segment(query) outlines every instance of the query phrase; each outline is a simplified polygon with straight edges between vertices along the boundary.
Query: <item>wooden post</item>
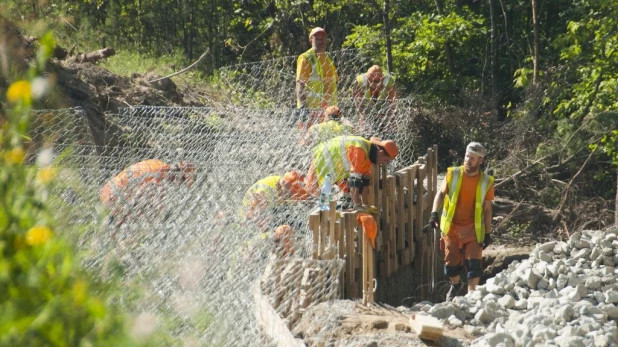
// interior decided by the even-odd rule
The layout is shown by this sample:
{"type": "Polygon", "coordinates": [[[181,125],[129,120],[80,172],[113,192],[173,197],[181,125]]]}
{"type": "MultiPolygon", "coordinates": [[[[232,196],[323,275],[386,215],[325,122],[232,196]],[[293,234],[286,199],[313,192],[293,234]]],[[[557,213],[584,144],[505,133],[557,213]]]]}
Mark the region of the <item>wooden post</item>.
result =
{"type": "Polygon", "coordinates": [[[374,304],[374,279],[375,281],[374,268],[375,264],[374,259],[374,249],[371,244],[370,238],[367,238],[367,242],[368,256],[368,282],[367,284],[369,296],[368,297],[368,303],[372,305],[374,304]]]}
{"type": "Polygon", "coordinates": [[[329,211],[320,211],[320,238],[319,257],[322,258],[325,252],[325,247],[326,239],[328,231],[328,215],[329,211]]]}
{"type": "Polygon", "coordinates": [[[408,220],[409,226],[408,232],[409,248],[409,256],[412,261],[415,255],[415,236],[414,232],[415,228],[416,208],[416,204],[414,202],[414,195],[415,193],[414,184],[417,174],[417,169],[416,165],[414,165],[408,169],[408,188],[409,186],[408,195],[408,208],[409,216],[408,220]]]}
{"type": "Polygon", "coordinates": [[[362,299],[363,305],[367,305],[368,301],[368,296],[369,294],[367,290],[368,274],[368,238],[361,230],[363,240],[362,257],[362,295],[363,295],[362,299]]]}
{"type": "Polygon", "coordinates": [[[313,234],[313,256],[312,254],[313,259],[318,259],[319,257],[319,241],[320,225],[319,221],[320,217],[319,213],[314,213],[310,215],[309,223],[309,227],[313,234]]]}
{"type": "Polygon", "coordinates": [[[405,182],[406,182],[405,178],[406,172],[400,172],[396,174],[397,210],[396,208],[397,216],[397,251],[402,252],[405,248],[405,228],[406,218],[404,188],[405,182]]]}
{"type": "Polygon", "coordinates": [[[397,250],[396,227],[396,215],[395,192],[395,176],[388,176],[386,180],[386,188],[385,190],[387,198],[387,212],[386,216],[387,220],[387,230],[385,231],[389,233],[389,251],[388,256],[390,259],[390,264],[389,273],[392,273],[396,271],[398,266],[397,257],[397,250]]]}

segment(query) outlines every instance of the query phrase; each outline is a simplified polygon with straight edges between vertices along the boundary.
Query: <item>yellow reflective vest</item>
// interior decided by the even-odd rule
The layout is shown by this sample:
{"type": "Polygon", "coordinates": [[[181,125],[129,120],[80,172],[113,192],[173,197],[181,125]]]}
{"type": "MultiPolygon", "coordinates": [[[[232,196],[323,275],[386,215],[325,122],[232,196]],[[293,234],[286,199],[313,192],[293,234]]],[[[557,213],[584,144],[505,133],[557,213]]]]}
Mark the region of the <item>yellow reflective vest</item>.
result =
{"type": "MultiPolygon", "coordinates": [[[[447,179],[448,195],[445,197],[440,224],[445,235],[449,232],[456,209],[457,203],[463,180],[464,170],[463,166],[448,168],[446,179],[447,179]]],[[[474,216],[475,232],[478,244],[482,242],[485,236],[485,227],[483,211],[483,206],[486,194],[492,186],[494,182],[494,177],[486,174],[482,170],[479,173],[480,176],[476,190],[474,216]]]]}
{"type": "MultiPolygon", "coordinates": [[[[305,87],[306,95],[306,107],[309,109],[318,109],[322,107],[323,100],[325,99],[325,95],[326,89],[324,83],[325,78],[330,77],[325,75],[324,70],[321,65],[317,56],[313,49],[310,49],[302,54],[311,66],[311,73],[305,87]]],[[[337,105],[338,102],[337,97],[337,89],[336,82],[334,82],[331,99],[325,101],[329,105],[337,105]]],[[[334,64],[328,54],[326,57],[327,63],[331,65],[335,70],[334,64]]],[[[301,108],[300,100],[297,100],[297,107],[301,108]]]]}
{"type": "Polygon", "coordinates": [[[313,156],[316,173],[318,180],[318,185],[321,186],[326,174],[330,174],[332,184],[349,177],[351,166],[347,156],[347,149],[352,146],[362,148],[369,159],[369,151],[371,147],[371,142],[363,137],[357,136],[339,136],[322,143],[313,148],[313,156]]]}
{"type": "Polygon", "coordinates": [[[251,207],[251,204],[255,202],[254,199],[259,196],[261,201],[265,207],[269,207],[275,205],[278,199],[277,192],[277,185],[282,176],[269,176],[255,182],[251,187],[247,190],[243,199],[243,206],[247,207],[251,207]]]}
{"type": "MultiPolygon", "coordinates": [[[[395,82],[395,77],[387,73],[384,73],[382,81],[382,88],[377,98],[384,101],[388,97],[388,93],[390,89],[394,86],[395,82]]],[[[367,75],[366,73],[357,76],[356,81],[359,87],[364,93],[364,98],[368,99],[372,98],[371,92],[369,86],[367,75]]]]}
{"type": "Polygon", "coordinates": [[[330,120],[330,121],[318,124],[313,125],[309,128],[309,132],[311,135],[315,144],[318,144],[336,137],[350,134],[354,133],[352,127],[348,125],[344,125],[339,122],[334,120],[330,120]]]}

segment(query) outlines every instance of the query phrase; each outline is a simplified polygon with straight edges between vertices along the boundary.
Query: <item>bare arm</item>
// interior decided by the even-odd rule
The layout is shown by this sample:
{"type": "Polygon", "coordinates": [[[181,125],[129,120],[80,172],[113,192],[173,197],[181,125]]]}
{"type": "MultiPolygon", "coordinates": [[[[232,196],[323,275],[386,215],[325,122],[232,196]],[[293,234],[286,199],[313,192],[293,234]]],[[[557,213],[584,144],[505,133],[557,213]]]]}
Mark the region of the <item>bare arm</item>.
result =
{"type": "Polygon", "coordinates": [[[305,81],[297,80],[296,83],[296,93],[297,99],[302,107],[306,107],[306,94],[307,96],[305,89],[306,85],[305,81]]]}
{"type": "Polygon", "coordinates": [[[483,209],[484,215],[485,229],[485,233],[490,235],[491,231],[492,211],[492,201],[490,200],[485,200],[484,202],[483,209]]]}
{"type": "Polygon", "coordinates": [[[445,178],[442,184],[441,188],[440,189],[437,193],[434,199],[432,210],[432,212],[437,212],[441,210],[443,206],[444,200],[445,195],[448,193],[447,183],[445,178]]]}

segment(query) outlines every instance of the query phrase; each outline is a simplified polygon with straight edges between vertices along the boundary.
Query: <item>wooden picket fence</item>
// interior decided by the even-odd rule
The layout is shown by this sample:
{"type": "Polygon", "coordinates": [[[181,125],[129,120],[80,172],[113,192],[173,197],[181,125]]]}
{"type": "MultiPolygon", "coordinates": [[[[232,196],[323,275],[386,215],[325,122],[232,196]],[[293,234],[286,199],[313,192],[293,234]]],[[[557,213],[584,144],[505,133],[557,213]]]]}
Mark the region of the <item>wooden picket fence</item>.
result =
{"type": "Polygon", "coordinates": [[[378,233],[375,250],[371,245],[368,237],[364,235],[357,222],[357,212],[335,212],[336,201],[331,201],[330,211],[316,211],[309,216],[309,227],[313,234],[313,259],[332,259],[336,257],[345,260],[345,265],[340,296],[349,299],[363,298],[365,304],[374,302],[376,273],[382,278],[387,278],[401,267],[414,266],[414,271],[423,286],[419,297],[428,298],[432,291],[431,283],[437,276],[435,264],[437,255],[436,238],[432,231],[423,229],[431,213],[434,197],[437,192],[437,146],[435,145],[412,165],[396,172],[392,175],[388,175],[385,166],[374,166],[369,194],[369,204],[377,208],[378,233]]]}

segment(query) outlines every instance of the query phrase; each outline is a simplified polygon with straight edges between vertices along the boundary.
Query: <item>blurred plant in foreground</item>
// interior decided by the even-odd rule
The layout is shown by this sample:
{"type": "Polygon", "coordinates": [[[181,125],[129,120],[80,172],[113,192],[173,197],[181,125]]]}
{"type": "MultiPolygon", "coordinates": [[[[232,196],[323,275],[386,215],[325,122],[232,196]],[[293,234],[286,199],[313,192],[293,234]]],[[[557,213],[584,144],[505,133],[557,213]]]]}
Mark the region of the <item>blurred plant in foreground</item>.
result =
{"type": "Polygon", "coordinates": [[[33,103],[50,92],[53,83],[44,74],[44,68],[55,46],[53,36],[49,33],[40,39],[40,47],[29,68],[27,78],[12,82],[6,92],[5,113],[0,120],[0,294],[0,345],[21,346],[51,345],[58,346],[73,345],[135,345],[127,336],[123,317],[115,310],[104,285],[95,282],[80,266],[79,260],[75,258],[75,249],[68,236],[76,232],[73,226],[64,219],[54,215],[54,210],[50,203],[50,192],[57,179],[61,179],[53,162],[53,157],[48,150],[40,151],[35,165],[30,148],[33,144],[28,135],[33,103]]]}

